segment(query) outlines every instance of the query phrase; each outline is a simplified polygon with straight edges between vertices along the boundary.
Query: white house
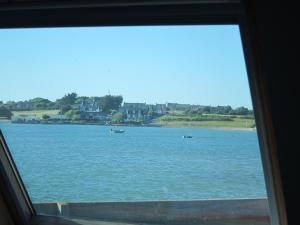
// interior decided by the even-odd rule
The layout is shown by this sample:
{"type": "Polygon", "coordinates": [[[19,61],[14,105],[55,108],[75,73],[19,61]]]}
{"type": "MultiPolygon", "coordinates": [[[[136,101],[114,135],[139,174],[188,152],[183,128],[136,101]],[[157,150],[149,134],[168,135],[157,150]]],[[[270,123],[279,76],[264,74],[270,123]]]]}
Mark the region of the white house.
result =
{"type": "Polygon", "coordinates": [[[89,99],[82,101],[82,102],[79,109],[80,109],[80,115],[81,119],[92,120],[103,120],[107,119],[107,115],[104,113],[99,104],[99,103],[94,100],[89,99]]]}

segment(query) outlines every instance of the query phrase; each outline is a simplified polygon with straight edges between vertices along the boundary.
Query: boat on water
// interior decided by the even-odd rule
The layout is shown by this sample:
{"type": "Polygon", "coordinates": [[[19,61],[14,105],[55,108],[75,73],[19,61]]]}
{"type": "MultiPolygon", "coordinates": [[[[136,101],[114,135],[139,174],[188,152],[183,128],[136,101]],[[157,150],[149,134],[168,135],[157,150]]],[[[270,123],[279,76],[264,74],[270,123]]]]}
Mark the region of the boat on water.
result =
{"type": "Polygon", "coordinates": [[[110,132],[115,133],[124,133],[125,131],[126,130],[122,130],[110,129],[110,132]]]}
{"type": "Polygon", "coordinates": [[[191,138],[193,137],[189,135],[186,135],[182,136],[182,138],[191,138]]]}

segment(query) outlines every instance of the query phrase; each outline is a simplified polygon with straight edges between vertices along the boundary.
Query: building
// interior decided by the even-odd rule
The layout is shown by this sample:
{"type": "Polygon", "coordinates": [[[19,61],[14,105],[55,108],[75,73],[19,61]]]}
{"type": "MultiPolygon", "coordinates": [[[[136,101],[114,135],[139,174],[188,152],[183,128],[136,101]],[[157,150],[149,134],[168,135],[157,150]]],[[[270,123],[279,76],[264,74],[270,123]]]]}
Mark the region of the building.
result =
{"type": "Polygon", "coordinates": [[[118,110],[124,114],[125,121],[142,121],[150,119],[155,115],[163,115],[167,113],[167,109],[166,104],[161,104],[149,105],[145,103],[124,103],[122,107],[118,110]]]}
{"type": "Polygon", "coordinates": [[[79,108],[80,112],[80,118],[86,120],[106,120],[107,118],[106,114],[103,112],[101,108],[99,103],[94,100],[88,99],[87,100],[83,100],[79,108]]]}
{"type": "Polygon", "coordinates": [[[188,104],[171,103],[167,103],[166,106],[169,110],[187,110],[192,108],[192,105],[188,104]]]}
{"type": "Polygon", "coordinates": [[[124,120],[127,121],[140,121],[144,120],[148,118],[149,106],[145,103],[124,103],[122,107],[118,110],[124,114],[124,120]]]}
{"type": "Polygon", "coordinates": [[[162,115],[167,114],[167,108],[166,104],[156,104],[154,105],[148,105],[149,111],[155,113],[157,115],[162,115]]]}
{"type": "Polygon", "coordinates": [[[154,112],[159,115],[163,115],[167,113],[167,109],[166,104],[157,104],[156,103],[154,112]]]}

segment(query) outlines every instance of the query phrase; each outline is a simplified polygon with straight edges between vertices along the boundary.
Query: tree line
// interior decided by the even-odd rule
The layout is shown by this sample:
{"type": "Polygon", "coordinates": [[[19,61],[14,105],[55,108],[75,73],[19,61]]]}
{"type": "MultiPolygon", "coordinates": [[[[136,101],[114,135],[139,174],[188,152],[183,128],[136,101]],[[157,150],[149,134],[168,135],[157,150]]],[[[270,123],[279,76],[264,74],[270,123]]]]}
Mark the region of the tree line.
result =
{"type": "Polygon", "coordinates": [[[113,110],[118,110],[121,105],[123,101],[123,97],[120,95],[107,95],[100,97],[96,97],[78,96],[76,92],[72,92],[64,95],[64,96],[54,101],[44,98],[39,97],[24,101],[10,101],[4,102],[0,101],[0,117],[4,117],[11,118],[12,114],[12,111],[22,111],[45,110],[59,110],[63,114],[73,109],[79,109],[80,105],[84,102],[94,102],[101,108],[104,113],[109,113],[113,110]]]}
{"type": "Polygon", "coordinates": [[[186,110],[185,113],[185,114],[189,115],[206,114],[213,114],[232,115],[245,115],[243,116],[249,115],[253,115],[253,110],[251,110],[243,106],[239,107],[238,107],[234,109],[230,106],[204,106],[200,107],[186,110]]]}
{"type": "MultiPolygon", "coordinates": [[[[109,114],[114,111],[118,111],[123,101],[123,97],[120,95],[107,95],[100,97],[96,97],[78,96],[76,92],[72,92],[64,95],[64,96],[54,101],[44,98],[39,97],[24,101],[10,101],[4,102],[0,101],[0,117],[12,118],[12,111],[21,111],[44,110],[60,110],[60,114],[70,114],[70,117],[74,117],[73,113],[74,114],[79,114],[79,108],[81,104],[86,102],[89,103],[93,102],[101,108],[102,112],[109,114]]],[[[185,114],[189,115],[210,114],[219,114],[253,116],[253,111],[245,107],[241,106],[234,109],[230,106],[200,106],[198,107],[190,107],[185,110],[185,114]]],[[[117,114],[116,121],[121,116],[117,114]]]]}

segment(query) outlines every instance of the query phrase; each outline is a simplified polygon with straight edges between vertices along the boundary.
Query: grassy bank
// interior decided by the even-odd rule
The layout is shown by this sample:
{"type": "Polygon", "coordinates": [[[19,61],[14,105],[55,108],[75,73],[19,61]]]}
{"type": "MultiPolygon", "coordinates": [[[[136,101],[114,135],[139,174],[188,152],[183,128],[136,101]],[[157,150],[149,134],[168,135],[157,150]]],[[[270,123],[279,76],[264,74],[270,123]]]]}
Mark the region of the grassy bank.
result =
{"type": "Polygon", "coordinates": [[[31,111],[12,111],[13,115],[16,116],[23,115],[30,116],[34,115],[38,117],[42,118],[43,115],[48,114],[46,115],[51,115],[58,114],[59,112],[59,110],[35,110],[31,111]]]}
{"type": "MultiPolygon", "coordinates": [[[[253,116],[236,116],[230,115],[208,114],[198,114],[190,115],[183,112],[179,113],[176,113],[164,115],[154,120],[154,121],[151,125],[157,126],[178,127],[209,127],[231,129],[239,129],[243,130],[252,129],[255,127],[255,122],[253,116]]],[[[60,110],[35,110],[31,111],[13,111],[14,116],[23,115],[34,115],[40,118],[45,114],[49,115],[58,114],[60,110]]],[[[92,121],[73,121],[74,123],[79,124],[103,124],[98,122],[92,121]]],[[[56,122],[58,123],[69,122],[71,121],[46,121],[46,123],[56,122]]],[[[139,126],[140,124],[130,124],[139,126]]]]}
{"type": "Polygon", "coordinates": [[[199,115],[195,116],[179,115],[166,115],[161,117],[160,117],[154,121],[155,124],[163,126],[176,127],[214,127],[218,128],[241,129],[249,129],[254,128],[255,124],[254,118],[248,117],[237,116],[217,115],[199,115]]]}

